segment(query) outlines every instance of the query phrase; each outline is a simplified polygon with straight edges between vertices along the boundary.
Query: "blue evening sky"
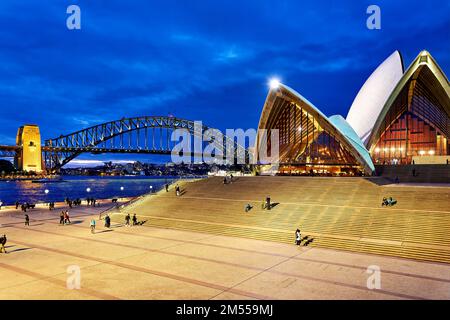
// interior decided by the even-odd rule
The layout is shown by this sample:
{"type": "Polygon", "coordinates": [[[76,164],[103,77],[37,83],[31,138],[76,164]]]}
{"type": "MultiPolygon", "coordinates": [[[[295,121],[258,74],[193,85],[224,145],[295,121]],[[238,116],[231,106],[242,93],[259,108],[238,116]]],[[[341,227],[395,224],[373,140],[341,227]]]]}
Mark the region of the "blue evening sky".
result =
{"type": "MultiPolygon", "coordinates": [[[[18,126],[28,123],[38,124],[45,139],[111,120],[140,115],[172,115],[192,120],[202,120],[204,124],[221,129],[232,128],[256,128],[268,89],[267,80],[274,75],[307,98],[328,115],[339,113],[345,116],[358,90],[373,70],[396,49],[401,51],[406,67],[422,49],[428,49],[448,76],[450,72],[450,2],[427,0],[390,1],[212,0],[53,0],[49,1],[27,0],[0,0],[0,144],[13,144],[18,126]],[[75,3],[81,7],[81,30],[67,30],[66,25],[66,7],[75,3]],[[366,9],[371,3],[381,7],[381,30],[366,29],[366,9]]],[[[83,159],[126,159],[121,155],[97,156],[86,155],[83,159]]]]}

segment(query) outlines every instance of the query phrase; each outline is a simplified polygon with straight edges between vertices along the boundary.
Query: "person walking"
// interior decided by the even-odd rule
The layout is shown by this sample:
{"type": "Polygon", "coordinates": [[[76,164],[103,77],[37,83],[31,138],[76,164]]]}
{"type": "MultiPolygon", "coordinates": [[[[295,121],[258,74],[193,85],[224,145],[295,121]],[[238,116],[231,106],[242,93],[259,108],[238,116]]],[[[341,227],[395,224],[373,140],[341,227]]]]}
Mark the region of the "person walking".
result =
{"type": "Polygon", "coordinates": [[[124,224],[129,227],[130,225],[130,216],[128,213],[125,218],[126,223],[124,224]]]}
{"type": "Polygon", "coordinates": [[[94,218],[92,218],[90,222],[90,227],[92,235],[93,234],[95,233],[96,222],[94,218]]]}
{"type": "Polygon", "coordinates": [[[296,245],[299,246],[300,246],[301,240],[301,234],[300,229],[297,229],[295,232],[295,237],[296,245]]]}
{"type": "Polygon", "coordinates": [[[65,210],[61,211],[60,216],[60,225],[64,225],[65,214],[64,211],[65,210]]]}
{"type": "Polygon", "coordinates": [[[267,196],[266,199],[266,209],[269,210],[271,209],[271,201],[270,196],[267,196]]]}
{"type": "Polygon", "coordinates": [[[5,234],[4,235],[0,237],[0,253],[2,252],[7,253],[5,246],[7,241],[7,238],[5,234]]]}
{"type": "Polygon", "coordinates": [[[67,223],[71,224],[70,217],[67,209],[64,214],[64,222],[67,223]]]}
{"type": "Polygon", "coordinates": [[[133,218],[132,219],[133,225],[137,225],[137,221],[138,223],[136,215],[137,214],[133,214],[133,218]]]}
{"type": "Polygon", "coordinates": [[[25,214],[25,226],[29,226],[30,225],[29,222],[30,220],[28,214],[25,214]]]}
{"type": "Polygon", "coordinates": [[[169,192],[169,186],[166,182],[165,187],[166,192],[169,192]]]}
{"type": "Polygon", "coordinates": [[[18,209],[20,204],[18,203],[20,202],[16,201],[15,204],[16,211],[18,209]]]}
{"type": "Polygon", "coordinates": [[[110,228],[111,219],[110,218],[108,214],[105,218],[105,226],[106,228],[110,228]]]}

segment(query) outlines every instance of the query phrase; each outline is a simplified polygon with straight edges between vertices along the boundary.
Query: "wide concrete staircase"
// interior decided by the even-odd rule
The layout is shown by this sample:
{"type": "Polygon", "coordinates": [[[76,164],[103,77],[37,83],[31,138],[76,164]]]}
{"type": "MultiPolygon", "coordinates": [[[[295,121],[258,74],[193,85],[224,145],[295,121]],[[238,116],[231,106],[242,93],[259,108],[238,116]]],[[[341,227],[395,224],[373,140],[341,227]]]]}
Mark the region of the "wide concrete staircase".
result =
{"type": "Polygon", "coordinates": [[[450,187],[422,187],[387,185],[384,178],[274,177],[240,177],[230,184],[224,185],[220,177],[180,184],[184,192],[181,197],[176,197],[173,190],[146,197],[114,214],[112,220],[123,221],[123,214],[135,212],[140,220],[147,220],[146,226],[169,228],[222,235],[257,239],[294,244],[294,230],[299,227],[304,237],[303,245],[424,260],[450,263],[450,187]],[[384,196],[395,198],[399,203],[393,207],[381,207],[381,201],[384,196]],[[270,211],[261,209],[261,205],[268,194],[276,205],[270,211]],[[254,207],[247,213],[243,209],[248,202],[254,207]]]}
{"type": "Polygon", "coordinates": [[[420,165],[399,165],[395,166],[391,165],[389,166],[376,166],[376,170],[377,174],[390,180],[394,181],[397,176],[401,183],[404,182],[432,183],[450,183],[450,165],[441,164],[443,165],[436,164],[432,165],[422,164],[420,165]],[[413,169],[415,169],[415,176],[413,176],[413,169]]]}

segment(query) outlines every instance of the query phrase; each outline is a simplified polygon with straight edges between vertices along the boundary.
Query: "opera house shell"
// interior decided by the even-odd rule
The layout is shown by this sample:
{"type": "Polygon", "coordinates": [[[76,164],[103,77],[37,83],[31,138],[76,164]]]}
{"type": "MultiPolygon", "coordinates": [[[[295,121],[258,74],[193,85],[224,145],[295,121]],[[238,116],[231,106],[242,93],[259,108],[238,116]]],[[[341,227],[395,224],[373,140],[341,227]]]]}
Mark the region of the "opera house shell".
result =
{"type": "MultiPolygon", "coordinates": [[[[423,161],[430,163],[448,161],[450,152],[449,144],[450,132],[450,92],[448,79],[428,52],[423,50],[405,72],[400,52],[396,51],[387,58],[372,74],[363,85],[350,108],[346,119],[338,115],[328,117],[310,102],[297,92],[285,85],[280,84],[270,89],[262,111],[258,128],[267,130],[267,136],[257,136],[255,151],[265,147],[270,154],[270,131],[277,130],[279,139],[279,162],[277,166],[277,174],[372,175],[375,171],[375,165],[408,164],[423,161]]],[[[254,153],[258,161],[258,154],[254,153]]],[[[264,171],[263,164],[260,171],[264,171]]]]}
{"type": "Polygon", "coordinates": [[[345,119],[338,115],[328,118],[320,110],[294,90],[281,84],[276,88],[271,89],[266,100],[260,120],[258,128],[267,130],[267,137],[258,136],[256,151],[265,145],[270,151],[270,131],[276,129],[279,137],[279,173],[300,174],[323,173],[370,174],[375,169],[368,152],[356,133],[346,121],[345,119]],[[268,141],[262,141],[265,137],[268,141]]]}
{"type": "Polygon", "coordinates": [[[399,51],[395,51],[374,71],[366,81],[355,98],[346,118],[347,121],[354,129],[363,142],[367,141],[373,127],[378,116],[392,91],[403,76],[403,63],[399,51]]]}
{"type": "Polygon", "coordinates": [[[445,163],[449,160],[450,116],[450,89],[448,80],[431,55],[426,51],[422,51],[406,71],[390,95],[379,113],[366,144],[367,148],[370,152],[375,164],[409,164],[417,162],[424,163],[445,163]]]}

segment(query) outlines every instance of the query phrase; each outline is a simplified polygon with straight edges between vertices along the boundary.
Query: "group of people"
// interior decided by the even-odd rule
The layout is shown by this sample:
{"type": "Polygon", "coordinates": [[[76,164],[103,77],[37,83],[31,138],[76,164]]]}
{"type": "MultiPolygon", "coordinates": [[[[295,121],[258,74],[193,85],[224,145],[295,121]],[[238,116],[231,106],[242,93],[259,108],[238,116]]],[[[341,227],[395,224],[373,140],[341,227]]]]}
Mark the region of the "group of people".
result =
{"type": "Polygon", "coordinates": [[[69,207],[70,208],[72,208],[74,206],[80,206],[82,204],[82,200],[79,198],[72,200],[68,198],[67,199],[66,197],[65,202],[69,207]]]}
{"type": "Polygon", "coordinates": [[[35,208],[35,204],[30,204],[26,202],[20,205],[20,203],[17,200],[15,204],[16,209],[16,211],[19,207],[20,206],[22,211],[25,212],[27,212],[28,209],[32,209],[35,208]]]}
{"type": "Polygon", "coordinates": [[[233,176],[231,173],[229,177],[227,176],[228,175],[224,176],[223,180],[223,184],[225,184],[232,183],[233,181],[233,176]]]}
{"type": "Polygon", "coordinates": [[[62,212],[61,210],[60,217],[60,224],[62,225],[69,224],[71,223],[69,214],[68,210],[63,210],[62,212]]]}
{"type": "Polygon", "coordinates": [[[129,227],[130,225],[131,227],[130,223],[130,219],[132,221],[132,225],[137,225],[139,224],[137,218],[136,214],[133,214],[133,216],[131,219],[129,212],[125,217],[125,225],[129,227]]]}
{"type": "Polygon", "coordinates": [[[389,198],[384,197],[382,201],[382,206],[394,206],[397,202],[397,200],[396,200],[391,197],[387,197],[389,198]]]}
{"type": "Polygon", "coordinates": [[[49,209],[50,211],[54,210],[55,206],[55,202],[49,202],[49,209]]]}
{"type": "Polygon", "coordinates": [[[94,207],[96,206],[97,200],[94,198],[88,198],[86,199],[88,207],[90,205],[92,205],[94,207]]]}
{"type": "MultiPolygon", "coordinates": [[[[136,214],[133,214],[132,218],[129,213],[125,216],[125,226],[130,227],[131,225],[135,226],[137,225],[141,225],[146,222],[139,222],[137,218],[136,214]]],[[[96,221],[93,217],[90,221],[90,227],[91,233],[95,233],[96,223],[96,221]]],[[[111,226],[111,219],[109,215],[106,215],[105,218],[105,224],[104,224],[106,228],[110,228],[111,226]]]]}
{"type": "MultiPolygon", "coordinates": [[[[91,233],[95,233],[96,223],[96,222],[95,218],[92,218],[90,222],[90,227],[91,233]]],[[[111,226],[111,219],[109,215],[106,215],[105,218],[105,226],[106,228],[110,228],[111,226]]]]}
{"type": "MultiPolygon", "coordinates": [[[[271,210],[271,209],[273,205],[271,202],[271,200],[270,196],[267,196],[265,200],[261,204],[261,209],[265,210],[263,209],[271,210]]],[[[249,203],[247,203],[244,208],[245,212],[248,212],[253,208],[251,204],[249,203]]]]}

